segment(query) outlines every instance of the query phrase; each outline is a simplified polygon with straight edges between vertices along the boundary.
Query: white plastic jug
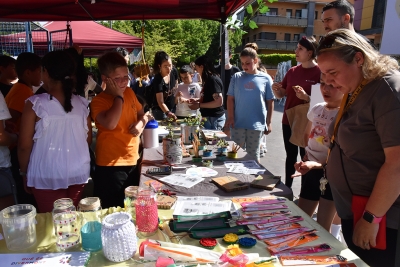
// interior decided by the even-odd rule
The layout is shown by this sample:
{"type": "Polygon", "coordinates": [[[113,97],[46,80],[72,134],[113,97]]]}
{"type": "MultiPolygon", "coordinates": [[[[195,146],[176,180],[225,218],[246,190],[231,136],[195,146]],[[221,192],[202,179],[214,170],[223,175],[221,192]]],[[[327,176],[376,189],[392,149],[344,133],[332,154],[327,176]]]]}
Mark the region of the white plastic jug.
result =
{"type": "Polygon", "coordinates": [[[36,223],[35,218],[36,214],[36,210],[34,206],[29,204],[17,204],[4,209],[0,213],[0,223],[2,224],[3,232],[5,239],[8,250],[23,250],[28,248],[36,243],[36,223]]]}
{"type": "Polygon", "coordinates": [[[158,122],[155,120],[150,120],[146,125],[144,130],[143,133],[143,140],[144,140],[143,144],[144,148],[152,148],[157,147],[159,146],[158,129],[158,122]]]}

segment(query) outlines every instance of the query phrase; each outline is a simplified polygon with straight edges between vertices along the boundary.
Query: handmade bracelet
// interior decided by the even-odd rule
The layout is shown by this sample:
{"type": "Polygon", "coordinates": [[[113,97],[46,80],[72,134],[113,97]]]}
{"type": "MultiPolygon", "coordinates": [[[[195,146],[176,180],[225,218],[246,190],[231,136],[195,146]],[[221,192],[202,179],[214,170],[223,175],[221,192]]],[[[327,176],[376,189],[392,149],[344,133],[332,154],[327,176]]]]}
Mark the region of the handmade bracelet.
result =
{"type": "Polygon", "coordinates": [[[67,212],[63,212],[55,214],[54,213],[53,220],[54,224],[59,225],[66,225],[75,221],[76,221],[77,217],[77,212],[75,211],[65,211],[67,212]],[[70,214],[73,215],[69,218],[67,219],[60,219],[62,220],[56,219],[59,217],[63,215],[68,215],[66,214],[70,214]]]}
{"type": "Polygon", "coordinates": [[[124,102],[124,98],[122,96],[116,95],[118,96],[115,96],[114,100],[117,98],[121,99],[123,104],[124,102]]]}

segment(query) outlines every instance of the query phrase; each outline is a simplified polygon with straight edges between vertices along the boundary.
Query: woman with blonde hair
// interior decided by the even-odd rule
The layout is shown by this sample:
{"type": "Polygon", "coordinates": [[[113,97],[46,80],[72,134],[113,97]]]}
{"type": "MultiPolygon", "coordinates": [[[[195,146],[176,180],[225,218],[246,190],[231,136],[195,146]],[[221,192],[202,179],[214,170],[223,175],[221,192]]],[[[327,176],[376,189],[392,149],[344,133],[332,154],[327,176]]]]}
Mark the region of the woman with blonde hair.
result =
{"type": "Polygon", "coordinates": [[[340,29],[331,32],[322,40],[317,50],[318,62],[326,83],[341,91],[344,95],[341,108],[335,122],[331,124],[329,131],[331,138],[331,150],[326,168],[326,173],[330,184],[338,214],[342,221],[343,234],[349,248],[368,264],[372,266],[399,266],[400,262],[395,263],[396,253],[400,251],[398,246],[400,217],[400,181],[398,177],[400,170],[399,158],[400,152],[400,73],[397,61],[376,51],[364,39],[354,32],[346,29],[340,29]],[[387,247],[379,249],[375,248],[379,243],[383,243],[387,247]],[[360,199],[364,200],[366,205],[357,204],[360,199]],[[357,209],[361,218],[355,217],[357,209]],[[385,235],[377,232],[387,231],[385,235]],[[383,242],[377,242],[383,236],[383,242]]]}
{"type": "MultiPolygon", "coordinates": [[[[286,153],[285,170],[285,185],[291,188],[293,181],[291,176],[295,171],[294,164],[296,163],[299,151],[302,159],[305,155],[305,149],[294,144],[289,141],[293,133],[287,116],[286,111],[299,105],[310,102],[311,86],[319,82],[320,78],[320,71],[315,61],[317,43],[314,37],[309,37],[303,36],[299,41],[295,51],[296,59],[300,64],[289,69],[281,83],[274,83],[272,87],[274,94],[278,99],[286,97],[282,121],[282,129],[285,149],[286,153]]],[[[299,119],[303,118],[306,122],[308,114],[304,113],[299,119]]],[[[298,134],[302,137],[303,132],[298,134]]]]}
{"type": "Polygon", "coordinates": [[[246,152],[259,161],[260,157],[260,146],[262,135],[271,133],[271,122],[273,107],[272,78],[267,74],[258,70],[258,58],[257,51],[258,47],[254,42],[246,45],[240,56],[241,63],[243,71],[235,73],[231,80],[228,92],[228,101],[227,105],[228,111],[228,118],[223,128],[230,129],[232,139],[238,144],[246,147],[246,152]]]}

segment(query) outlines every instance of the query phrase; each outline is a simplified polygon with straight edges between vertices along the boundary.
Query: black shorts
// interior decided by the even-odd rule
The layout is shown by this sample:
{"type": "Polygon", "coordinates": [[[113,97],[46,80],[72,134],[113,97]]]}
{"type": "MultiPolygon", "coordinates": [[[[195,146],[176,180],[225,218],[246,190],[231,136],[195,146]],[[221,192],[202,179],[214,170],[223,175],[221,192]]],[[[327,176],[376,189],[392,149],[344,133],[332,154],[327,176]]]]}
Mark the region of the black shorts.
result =
{"type": "Polygon", "coordinates": [[[334,201],[333,200],[332,194],[329,183],[326,184],[326,188],[324,193],[322,196],[320,189],[320,180],[323,176],[323,169],[314,169],[309,171],[309,172],[302,176],[302,182],[300,194],[300,197],[304,199],[315,201],[319,201],[320,197],[325,199],[334,201]]]}

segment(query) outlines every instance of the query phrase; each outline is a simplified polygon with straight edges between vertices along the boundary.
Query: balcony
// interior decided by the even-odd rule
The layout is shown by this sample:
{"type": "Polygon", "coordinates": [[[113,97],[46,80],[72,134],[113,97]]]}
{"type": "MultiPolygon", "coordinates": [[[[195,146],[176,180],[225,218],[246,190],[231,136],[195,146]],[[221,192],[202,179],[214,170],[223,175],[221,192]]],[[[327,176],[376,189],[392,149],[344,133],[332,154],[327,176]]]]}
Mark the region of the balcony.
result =
{"type": "Polygon", "coordinates": [[[257,15],[254,19],[257,25],[258,24],[276,25],[285,26],[303,27],[307,27],[307,18],[284,17],[280,16],[273,16],[257,15]]]}
{"type": "Polygon", "coordinates": [[[291,41],[273,40],[269,40],[259,39],[255,41],[258,46],[259,49],[281,50],[287,51],[291,51],[293,52],[296,48],[298,41],[291,41]]]}

